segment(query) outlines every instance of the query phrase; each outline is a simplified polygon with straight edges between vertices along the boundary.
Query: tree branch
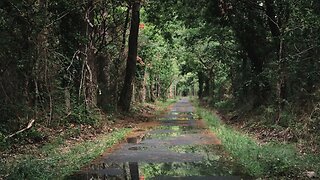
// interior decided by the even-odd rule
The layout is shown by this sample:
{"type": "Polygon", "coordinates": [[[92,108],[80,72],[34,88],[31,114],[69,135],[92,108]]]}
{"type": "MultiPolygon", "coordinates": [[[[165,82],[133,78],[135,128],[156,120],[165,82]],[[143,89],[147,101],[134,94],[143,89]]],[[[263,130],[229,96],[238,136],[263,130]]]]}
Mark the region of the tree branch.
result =
{"type": "Polygon", "coordinates": [[[33,124],[35,121],[33,118],[28,124],[27,127],[20,130],[4,138],[4,139],[11,138],[16,135],[21,133],[31,128],[33,124]]]}

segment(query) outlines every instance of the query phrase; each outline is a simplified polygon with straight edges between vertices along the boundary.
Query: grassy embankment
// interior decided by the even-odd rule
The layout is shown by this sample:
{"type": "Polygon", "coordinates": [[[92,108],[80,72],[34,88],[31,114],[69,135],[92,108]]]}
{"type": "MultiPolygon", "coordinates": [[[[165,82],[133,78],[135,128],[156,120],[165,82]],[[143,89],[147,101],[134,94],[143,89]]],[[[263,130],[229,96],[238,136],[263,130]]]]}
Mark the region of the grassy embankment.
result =
{"type": "Polygon", "coordinates": [[[269,142],[267,143],[261,143],[252,136],[250,134],[242,132],[223,123],[218,116],[209,110],[196,105],[197,107],[197,114],[203,119],[208,122],[210,128],[218,137],[222,142],[222,144],[227,152],[241,164],[246,169],[247,173],[255,177],[262,177],[270,179],[286,178],[290,179],[291,178],[307,179],[308,178],[307,174],[312,175],[315,173],[319,175],[320,171],[320,157],[315,154],[303,154],[299,153],[294,143],[269,142]]]}
{"type": "Polygon", "coordinates": [[[57,138],[54,142],[49,143],[45,145],[32,155],[22,155],[17,159],[9,164],[3,163],[1,168],[3,172],[7,173],[9,175],[5,178],[8,179],[61,179],[65,176],[70,174],[80,169],[80,167],[88,163],[104,152],[108,148],[123,139],[130,130],[125,128],[119,130],[106,135],[107,134],[103,134],[95,140],[87,141],[74,145],[67,145],[65,140],[61,138],[57,138]]]}

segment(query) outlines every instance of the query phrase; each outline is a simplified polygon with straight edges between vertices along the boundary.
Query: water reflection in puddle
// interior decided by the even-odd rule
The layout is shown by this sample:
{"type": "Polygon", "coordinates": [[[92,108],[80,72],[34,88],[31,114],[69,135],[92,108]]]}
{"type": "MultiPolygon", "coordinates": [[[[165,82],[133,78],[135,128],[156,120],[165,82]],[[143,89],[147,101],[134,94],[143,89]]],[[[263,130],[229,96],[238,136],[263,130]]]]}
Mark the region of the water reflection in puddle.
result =
{"type": "Polygon", "coordinates": [[[112,152],[96,161],[82,171],[67,178],[68,179],[118,179],[123,180],[134,179],[203,179],[240,179],[247,176],[243,173],[241,167],[225,154],[220,145],[220,141],[211,133],[205,127],[202,121],[196,119],[192,113],[193,107],[186,99],[182,99],[173,107],[171,112],[164,118],[160,120],[162,126],[146,132],[144,136],[140,136],[128,138],[128,143],[124,143],[112,152]]]}

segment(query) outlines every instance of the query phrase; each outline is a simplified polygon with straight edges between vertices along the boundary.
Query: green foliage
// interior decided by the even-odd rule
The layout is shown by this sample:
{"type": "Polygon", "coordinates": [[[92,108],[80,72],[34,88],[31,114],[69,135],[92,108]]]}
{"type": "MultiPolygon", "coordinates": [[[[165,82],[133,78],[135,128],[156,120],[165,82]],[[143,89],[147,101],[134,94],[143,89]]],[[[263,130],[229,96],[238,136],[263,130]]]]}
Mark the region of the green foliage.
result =
{"type": "Polygon", "coordinates": [[[74,106],[73,112],[72,110],[71,115],[67,117],[67,121],[71,123],[82,124],[96,125],[99,121],[100,120],[97,114],[99,113],[97,112],[91,111],[86,108],[85,105],[79,105],[75,107],[74,106]]]}
{"type": "Polygon", "coordinates": [[[47,135],[45,132],[41,132],[39,131],[34,127],[33,127],[29,129],[12,137],[8,137],[3,134],[0,131],[0,150],[6,150],[13,147],[11,146],[13,145],[21,145],[21,146],[26,144],[43,142],[43,141],[47,139],[47,135]]]}
{"type": "Polygon", "coordinates": [[[74,0],[66,1],[61,0],[43,1],[6,1],[0,2],[0,60],[0,83],[1,89],[0,94],[1,132],[8,134],[18,130],[32,118],[43,125],[52,127],[65,122],[96,124],[95,108],[100,108],[104,110],[108,110],[117,105],[119,91],[122,79],[125,49],[127,34],[123,31],[127,27],[126,16],[128,1],[102,1],[89,5],[89,1],[78,1],[74,0]],[[67,115],[70,109],[72,113],[69,120],[60,120],[67,115]],[[91,34],[87,17],[90,16],[90,26],[94,26],[91,34]]]}
{"type": "MultiPolygon", "coordinates": [[[[316,0],[243,1],[167,0],[157,1],[152,0],[144,2],[142,10],[142,18],[145,28],[140,30],[139,39],[139,54],[144,63],[139,64],[136,79],[141,86],[135,88],[139,91],[144,89],[149,101],[164,100],[171,95],[197,95],[215,107],[229,111],[237,107],[258,114],[258,124],[271,125],[278,121],[279,128],[294,127],[297,133],[319,142],[320,113],[315,108],[320,100],[320,35],[320,3],[316,0]]],[[[106,111],[116,109],[124,72],[125,54],[128,24],[127,14],[128,1],[97,1],[90,7],[89,1],[64,0],[40,1],[10,1],[6,0],[0,3],[0,115],[0,147],[9,143],[4,137],[25,125],[32,118],[47,126],[60,124],[60,118],[65,123],[86,124],[95,125],[99,123],[98,108],[106,111]]],[[[247,165],[256,169],[252,172],[264,173],[264,169],[269,169],[282,174],[290,162],[280,157],[280,162],[276,162],[277,156],[270,155],[270,160],[278,166],[268,168],[264,165],[247,165]]],[[[31,131],[21,134],[19,138],[35,141],[46,136],[31,128],[31,131]]],[[[271,154],[279,148],[267,145],[265,154],[271,154]]],[[[290,150],[284,150],[284,155],[291,157],[290,150]]],[[[70,132],[70,136],[75,136],[80,132],[76,131],[70,132]]],[[[260,151],[260,147],[256,146],[255,151],[260,151]]],[[[250,140],[243,140],[244,145],[250,140]]]]}
{"type": "Polygon", "coordinates": [[[4,133],[3,135],[0,131],[0,151],[1,151],[6,148],[8,144],[7,145],[7,140],[5,138],[4,133]]]}
{"type": "Polygon", "coordinates": [[[160,100],[155,102],[156,105],[158,109],[157,110],[155,114],[157,115],[161,115],[162,114],[166,111],[169,106],[177,101],[177,99],[165,99],[167,100],[162,100],[164,101],[160,100]]]}
{"type": "Polygon", "coordinates": [[[233,110],[235,106],[233,101],[229,100],[221,100],[223,101],[216,102],[214,105],[214,107],[220,110],[220,109],[226,112],[231,111],[233,110]]]}
{"type": "Polygon", "coordinates": [[[198,75],[199,97],[206,97],[210,101],[218,102],[222,100],[231,99],[237,104],[249,104],[254,108],[261,105],[277,107],[276,111],[280,111],[277,103],[290,104],[295,104],[299,101],[303,104],[313,101],[317,102],[320,98],[315,94],[319,89],[319,72],[319,62],[317,58],[319,54],[319,23],[318,3],[314,1],[291,1],[241,2],[233,0],[227,2],[215,1],[192,1],[180,0],[174,3],[170,1],[152,2],[146,7],[147,19],[155,25],[161,33],[170,33],[171,39],[178,38],[183,48],[179,48],[178,63],[182,74],[192,73],[198,75]],[[176,32],[169,31],[173,24],[181,24],[180,28],[176,28],[176,32]],[[272,7],[273,14],[263,10],[272,7]],[[271,6],[267,7],[267,2],[271,2],[271,6]],[[279,50],[280,39],[282,44],[279,50]],[[279,82],[282,88],[278,89],[279,82]],[[270,18],[274,18],[271,23],[270,18]],[[193,13],[197,14],[196,18],[193,13]],[[165,15],[172,14],[172,16],[165,15]]]}
{"type": "Polygon", "coordinates": [[[27,140],[32,142],[36,142],[35,143],[39,142],[44,139],[46,135],[44,133],[40,132],[35,128],[33,128],[29,129],[29,130],[22,133],[18,134],[16,138],[17,138],[21,141],[27,140]]]}
{"type": "MultiPolygon", "coordinates": [[[[156,92],[151,92],[158,98],[166,99],[168,96],[168,91],[171,85],[174,85],[178,78],[179,72],[178,65],[177,52],[180,48],[179,44],[178,39],[173,37],[169,39],[164,35],[163,36],[162,31],[158,32],[154,25],[151,23],[146,23],[146,28],[142,32],[141,42],[140,46],[142,56],[145,61],[146,65],[146,73],[148,74],[147,87],[155,86],[156,92]]],[[[179,25],[173,23],[169,24],[166,30],[171,31],[179,25]]],[[[154,91],[152,87],[149,91],[154,91]]]]}
{"type": "Polygon", "coordinates": [[[67,176],[70,175],[78,170],[83,166],[97,157],[105,151],[105,149],[110,147],[122,139],[130,131],[127,129],[121,129],[118,131],[116,131],[109,135],[105,135],[93,141],[84,142],[70,148],[71,149],[64,149],[64,145],[65,142],[59,139],[54,143],[44,146],[41,151],[42,157],[36,157],[27,155],[13,164],[8,164],[4,168],[8,172],[0,172],[3,173],[7,173],[10,175],[5,179],[62,179],[67,176]],[[61,153],[62,149],[66,152],[61,153]]]}
{"type": "Polygon", "coordinates": [[[292,177],[301,177],[306,170],[314,169],[312,170],[320,171],[318,165],[320,162],[316,155],[308,154],[299,154],[293,145],[289,145],[277,143],[271,143],[259,144],[255,139],[248,135],[246,135],[222,123],[217,116],[206,110],[198,107],[197,112],[202,118],[208,122],[213,132],[221,139],[223,147],[230,153],[232,157],[239,161],[246,169],[248,173],[256,177],[283,177],[287,178],[292,177]]]}

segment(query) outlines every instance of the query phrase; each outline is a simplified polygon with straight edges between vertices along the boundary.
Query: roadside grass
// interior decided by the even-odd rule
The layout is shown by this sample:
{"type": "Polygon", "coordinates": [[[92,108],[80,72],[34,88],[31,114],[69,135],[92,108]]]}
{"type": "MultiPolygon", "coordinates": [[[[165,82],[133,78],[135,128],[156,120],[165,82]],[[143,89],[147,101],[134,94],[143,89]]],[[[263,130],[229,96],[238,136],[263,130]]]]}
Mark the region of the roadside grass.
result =
{"type": "MultiPolygon", "coordinates": [[[[34,180],[53,179],[61,179],[77,171],[82,167],[96,158],[106,150],[123,139],[132,129],[122,128],[108,134],[100,134],[99,136],[92,140],[81,142],[74,142],[70,144],[67,139],[74,136],[78,136],[80,132],[78,128],[69,128],[64,134],[58,135],[51,141],[39,148],[37,148],[28,154],[14,154],[11,159],[0,158],[0,179],[30,179],[34,180]]],[[[178,99],[169,99],[165,101],[157,101],[153,104],[157,107],[152,113],[155,115],[159,115],[166,111],[167,107],[171,104],[175,103],[178,99]]]]}
{"type": "Polygon", "coordinates": [[[130,129],[123,128],[113,132],[107,135],[106,134],[102,135],[96,139],[91,141],[86,141],[70,147],[68,149],[66,142],[63,138],[58,138],[52,143],[43,146],[39,151],[37,156],[28,155],[24,155],[18,159],[15,163],[3,163],[0,166],[1,172],[7,174],[5,179],[30,179],[34,180],[53,179],[60,179],[77,171],[83,166],[93,160],[105,151],[105,150],[123,139],[130,130],[130,129]]]}
{"type": "Polygon", "coordinates": [[[277,142],[271,142],[263,144],[259,144],[257,140],[242,132],[236,130],[220,121],[219,117],[206,109],[197,106],[196,110],[198,115],[207,122],[210,128],[218,137],[222,142],[222,144],[228,153],[244,167],[249,175],[256,177],[261,177],[273,179],[283,178],[281,179],[299,178],[308,179],[306,175],[307,171],[313,171],[319,174],[320,172],[320,157],[314,154],[302,154],[298,153],[294,145],[295,144],[284,144],[277,142]]]}
{"type": "Polygon", "coordinates": [[[165,112],[163,111],[166,111],[168,107],[169,106],[174,103],[176,103],[179,99],[178,97],[174,99],[168,99],[164,101],[156,101],[155,104],[157,108],[156,112],[155,113],[157,116],[163,113],[165,112]]]}

